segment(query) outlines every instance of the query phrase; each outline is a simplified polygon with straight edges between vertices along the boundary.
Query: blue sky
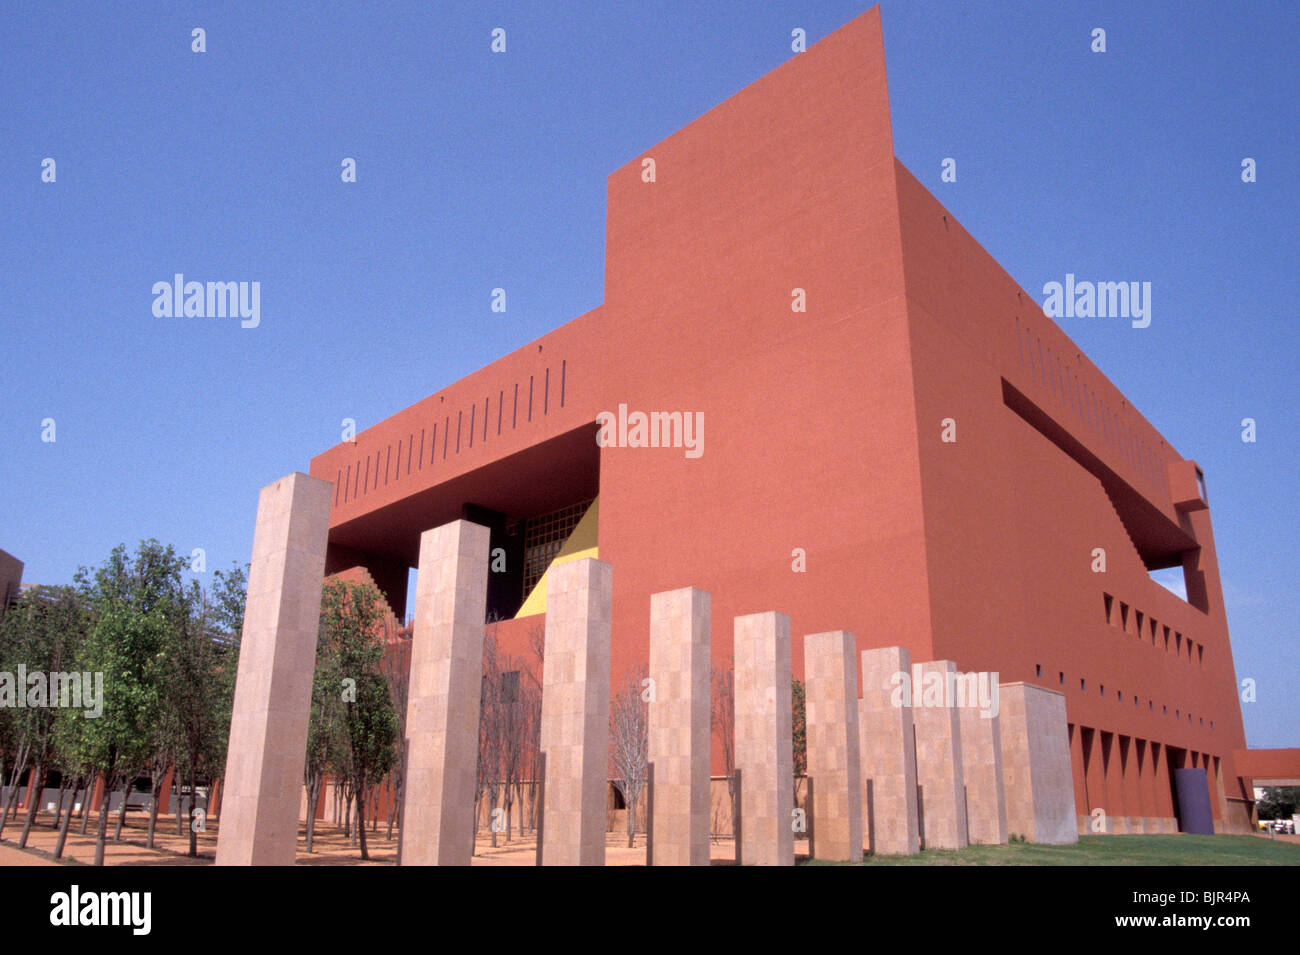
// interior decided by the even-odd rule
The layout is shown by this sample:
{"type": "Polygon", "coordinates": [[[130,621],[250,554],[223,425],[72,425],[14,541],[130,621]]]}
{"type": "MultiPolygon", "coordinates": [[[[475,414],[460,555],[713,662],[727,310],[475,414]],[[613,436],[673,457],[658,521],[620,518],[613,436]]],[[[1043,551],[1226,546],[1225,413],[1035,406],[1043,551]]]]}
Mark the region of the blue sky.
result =
{"type": "MultiPolygon", "coordinates": [[[[78,3],[0,10],[0,489],[0,546],[25,561],[27,582],[61,583],[121,542],[150,537],[206,551],[209,570],[248,560],[258,489],[338,441],[343,417],[364,428],[602,302],[605,176],[786,59],[796,26],[813,42],[866,9],[867,1],[697,3],[78,3]],[[261,282],[261,325],[244,330],[237,319],[156,319],[151,286],[179,271],[191,279],[261,282]],[[492,288],[508,289],[508,313],[490,311],[492,288]],[[357,159],[357,183],[340,182],[342,158],[357,159]],[[506,28],[506,53],[489,51],[493,27],[506,28]],[[206,29],[206,53],[191,52],[192,28],[206,29]],[[43,158],[56,160],[56,182],[41,182],[43,158]],[[41,441],[45,418],[55,419],[56,442],[41,441]]],[[[1152,325],[1138,330],[1121,320],[1061,319],[1062,327],[1183,454],[1198,460],[1207,476],[1238,674],[1258,681],[1258,702],[1242,706],[1251,746],[1300,745],[1300,673],[1295,626],[1300,610],[1292,537],[1297,520],[1297,249],[1300,6],[1292,2],[1141,4],[1070,2],[886,2],[883,7],[896,153],[1028,291],[1076,276],[1152,281],[1152,325]],[[940,182],[942,158],[957,159],[957,182],[940,182]],[[1107,30],[1105,54],[1089,51],[1092,28],[1107,30]],[[1258,182],[1241,182],[1242,158],[1256,159],[1258,182]],[[1257,441],[1240,440],[1244,417],[1256,419],[1257,441]]]]}

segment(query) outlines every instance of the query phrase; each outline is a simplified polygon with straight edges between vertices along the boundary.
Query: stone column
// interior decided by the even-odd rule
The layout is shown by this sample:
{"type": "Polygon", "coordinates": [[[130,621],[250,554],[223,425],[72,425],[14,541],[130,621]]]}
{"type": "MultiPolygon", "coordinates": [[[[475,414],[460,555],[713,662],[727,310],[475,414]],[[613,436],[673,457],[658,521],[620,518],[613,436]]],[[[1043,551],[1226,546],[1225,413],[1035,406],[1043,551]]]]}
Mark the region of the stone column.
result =
{"type": "Polygon", "coordinates": [[[260,495],[250,568],[225,773],[225,785],[216,861],[223,865],[291,865],[295,862],[299,815],[329,521],[333,484],[296,472],[263,488],[260,495]]]}
{"type": "Polygon", "coordinates": [[[770,865],[794,865],[793,824],[793,780],[791,651],[789,618],[784,614],[768,612],[737,617],[734,624],[735,766],[741,771],[742,839],[742,859],[745,864],[770,865]]]}
{"type": "Polygon", "coordinates": [[[913,711],[910,700],[911,674],[909,650],[901,647],[889,647],[861,652],[863,695],[859,703],[861,764],[863,777],[862,796],[865,834],[872,852],[879,855],[916,854],[919,850],[916,756],[914,744],[913,711]]]}
{"type": "Polygon", "coordinates": [[[408,754],[401,833],[401,865],[469,865],[474,849],[473,813],[477,766],[490,529],[461,519],[426,531],[421,535],[407,709],[408,754]]]}
{"type": "Polygon", "coordinates": [[[808,778],[814,782],[812,811],[816,858],[837,861],[861,861],[863,850],[862,778],[859,730],[856,647],[856,636],[843,630],[805,636],[804,652],[807,765],[808,778]]]}
{"type": "Polygon", "coordinates": [[[692,587],[652,595],[648,675],[652,678],[653,697],[649,704],[649,757],[655,766],[653,865],[709,865],[710,755],[710,594],[692,587]]]}
{"type": "Polygon", "coordinates": [[[1067,844],[1079,841],[1071,756],[1064,695],[1057,691],[1021,682],[1001,685],[999,721],[1008,830],[1036,843],[1067,844]]]}
{"type": "Polygon", "coordinates": [[[604,865],[608,776],[612,570],[610,564],[590,558],[553,565],[548,572],[548,584],[544,650],[541,749],[546,755],[545,797],[542,865],[604,865]]]}
{"type": "Polygon", "coordinates": [[[951,661],[935,661],[913,666],[913,715],[915,728],[917,773],[920,796],[921,830],[924,848],[960,849],[968,845],[960,722],[953,694],[956,677],[956,664],[951,661]]]}
{"type": "Polygon", "coordinates": [[[968,839],[971,844],[1003,844],[1008,842],[1008,826],[1000,731],[1000,690],[996,673],[981,673],[974,674],[982,689],[987,684],[988,701],[967,699],[959,709],[963,770],[967,809],[968,839]]]}

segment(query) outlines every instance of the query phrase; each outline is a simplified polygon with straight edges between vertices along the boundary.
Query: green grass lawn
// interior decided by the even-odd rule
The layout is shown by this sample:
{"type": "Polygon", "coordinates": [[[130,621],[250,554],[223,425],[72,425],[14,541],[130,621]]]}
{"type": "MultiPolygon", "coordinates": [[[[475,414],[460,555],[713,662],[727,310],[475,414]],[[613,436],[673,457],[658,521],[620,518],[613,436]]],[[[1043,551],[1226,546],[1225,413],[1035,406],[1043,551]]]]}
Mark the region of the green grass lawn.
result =
{"type": "MultiPolygon", "coordinates": [[[[1057,846],[1025,843],[991,846],[972,846],[962,850],[926,850],[914,856],[868,856],[861,865],[930,865],[951,866],[974,865],[1131,866],[1155,865],[1222,866],[1255,865],[1300,865],[1300,845],[1245,835],[1127,835],[1123,836],[1082,836],[1077,844],[1057,846]]],[[[812,861],[812,865],[846,864],[812,861]]]]}

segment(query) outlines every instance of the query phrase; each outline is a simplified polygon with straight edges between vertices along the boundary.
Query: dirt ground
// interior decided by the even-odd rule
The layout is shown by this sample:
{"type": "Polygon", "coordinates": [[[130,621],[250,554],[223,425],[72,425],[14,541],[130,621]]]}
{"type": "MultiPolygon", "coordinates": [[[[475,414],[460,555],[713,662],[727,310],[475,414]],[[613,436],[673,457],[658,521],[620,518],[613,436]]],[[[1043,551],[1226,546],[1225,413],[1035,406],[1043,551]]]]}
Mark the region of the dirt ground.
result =
{"type": "MultiPolygon", "coordinates": [[[[105,865],[209,865],[214,863],[219,819],[209,819],[206,830],[197,834],[197,858],[188,857],[188,835],[177,836],[175,816],[159,817],[155,834],[155,849],[146,848],[147,818],[143,813],[129,812],[120,843],[112,840],[116,819],[110,816],[105,854],[105,865]]],[[[313,854],[306,853],[305,825],[299,829],[297,865],[394,865],[397,851],[396,829],[392,840],[386,838],[386,827],[382,822],[376,831],[366,830],[370,860],[362,862],[358,845],[350,845],[345,835],[331,823],[317,821],[313,854]]],[[[0,866],[57,864],[52,855],[57,839],[52,813],[40,812],[30,835],[26,851],[15,846],[21,832],[22,820],[9,819],[0,842],[0,866]]],[[[471,865],[535,865],[536,845],[534,833],[513,833],[508,844],[500,833],[497,847],[492,847],[490,833],[481,829],[471,865]]],[[[629,850],[625,832],[607,833],[606,864],[614,866],[642,866],[646,864],[645,833],[637,833],[635,847],[629,850]]],[[[97,818],[91,819],[85,836],[80,834],[80,819],[74,819],[67,838],[62,864],[93,864],[97,818]]],[[[711,843],[711,854],[714,865],[734,862],[734,844],[729,838],[711,843]]],[[[806,854],[806,842],[796,843],[796,854],[806,854]]]]}

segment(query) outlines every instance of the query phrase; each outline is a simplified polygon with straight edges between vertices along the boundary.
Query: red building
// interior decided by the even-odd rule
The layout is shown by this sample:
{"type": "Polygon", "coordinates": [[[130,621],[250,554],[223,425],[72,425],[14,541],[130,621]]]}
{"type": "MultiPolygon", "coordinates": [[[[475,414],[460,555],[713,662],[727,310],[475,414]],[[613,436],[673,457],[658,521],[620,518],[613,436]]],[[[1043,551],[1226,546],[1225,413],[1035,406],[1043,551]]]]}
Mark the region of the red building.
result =
{"type": "MultiPolygon", "coordinates": [[[[939,659],[1060,690],[1066,694],[1079,814],[1101,806],[1124,832],[1129,818],[1170,817],[1172,768],[1206,768],[1217,820],[1245,824],[1250,790],[1234,755],[1246,748],[1204,479],[1198,466],[1178,453],[894,155],[879,10],[873,8],[608,176],[604,304],[312,459],[310,474],[335,483],[327,573],[366,568],[400,615],[421,531],[462,516],[488,525],[506,568],[489,582],[489,611],[515,619],[542,570],[596,498],[582,541],[614,566],[613,681],[647,657],[649,597],[690,584],[712,593],[714,662],[727,666],[732,616],[775,609],[791,616],[797,677],[805,633],[848,628],[863,648],[903,644],[916,661],[939,659]],[[667,447],[599,446],[596,421],[622,407],[627,413],[677,412],[698,431],[664,435],[667,447]],[[1174,566],[1186,575],[1186,602],[1152,581],[1148,571],[1174,566]]],[[[522,653],[534,615],[501,626],[522,653]]]]}

